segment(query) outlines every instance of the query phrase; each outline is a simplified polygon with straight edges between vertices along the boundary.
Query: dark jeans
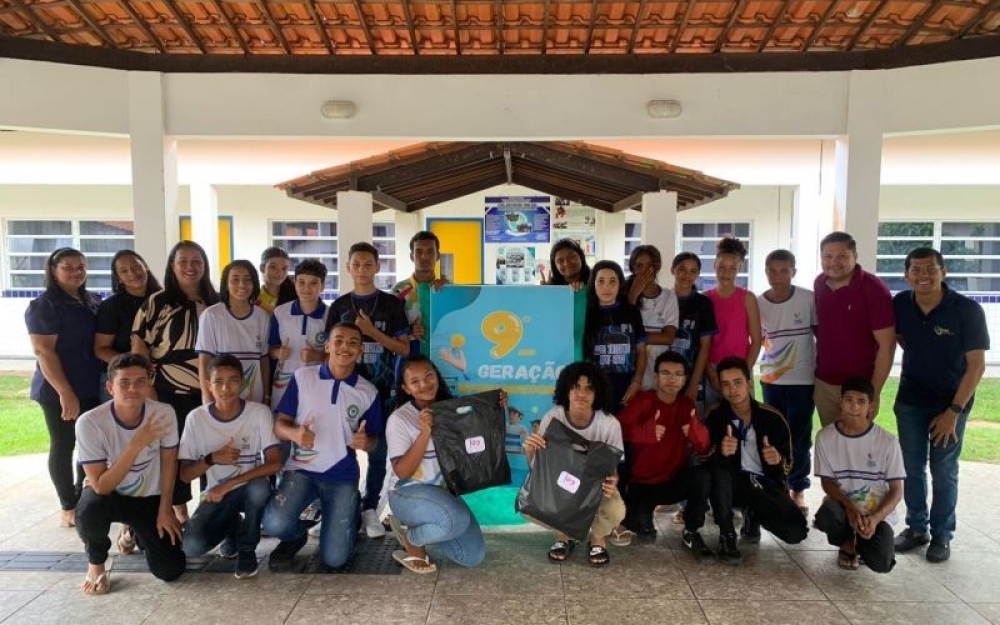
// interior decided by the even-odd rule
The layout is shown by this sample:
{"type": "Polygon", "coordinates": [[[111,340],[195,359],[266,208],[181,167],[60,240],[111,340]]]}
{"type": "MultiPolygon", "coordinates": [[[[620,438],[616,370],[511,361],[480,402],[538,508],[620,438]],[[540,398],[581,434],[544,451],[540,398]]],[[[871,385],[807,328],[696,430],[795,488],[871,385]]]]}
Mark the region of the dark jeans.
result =
{"type": "Polygon", "coordinates": [[[271,496],[271,485],[269,479],[265,477],[252,480],[228,493],[218,502],[202,501],[185,527],[184,538],[184,551],[190,558],[203,555],[220,543],[226,536],[235,536],[238,551],[254,551],[260,542],[260,527],[265,507],[271,496]]]}
{"type": "Polygon", "coordinates": [[[805,539],[808,529],[806,518],[791,499],[784,484],[775,484],[763,478],[740,471],[727,462],[715,462],[710,465],[711,481],[710,498],[715,518],[722,534],[735,534],[732,511],[733,506],[743,507],[749,510],[755,522],[788,544],[796,544],[805,539]]]}
{"type": "Polygon", "coordinates": [[[810,486],[812,434],[813,415],[815,408],[813,385],[781,385],[761,383],[764,402],[776,408],[785,418],[790,430],[792,449],[792,467],[788,479],[788,487],[794,491],[808,490],[810,486]]]}
{"type": "Polygon", "coordinates": [[[853,538],[857,552],[868,567],[878,573],[889,573],[896,564],[895,556],[893,528],[885,521],[880,522],[871,538],[866,539],[859,536],[850,525],[843,504],[826,498],[816,514],[814,527],[828,535],[828,543],[839,548],[853,538]]]}
{"type": "MultiPolygon", "coordinates": [[[[157,387],[159,401],[169,404],[174,410],[176,414],[178,427],[178,436],[182,436],[187,415],[201,404],[200,389],[190,394],[179,394],[170,389],[162,389],[157,387]]],[[[179,471],[175,483],[172,505],[184,505],[192,499],[191,484],[180,480],[179,471]]],[[[204,491],[204,478],[201,479],[202,489],[204,491]]]]}
{"type": "Polygon", "coordinates": [[[623,523],[628,529],[640,533],[650,533],[656,529],[653,523],[653,513],[657,505],[672,504],[688,501],[684,511],[685,530],[692,532],[699,531],[704,524],[707,501],[710,489],[710,474],[706,466],[682,468],[670,481],[653,484],[630,483],[625,494],[626,516],[623,523]]]}
{"type": "MultiPolygon", "coordinates": [[[[44,416],[50,440],[50,446],[48,460],[48,471],[63,510],[74,510],[80,495],[85,474],[80,464],[74,464],[73,455],[75,447],[75,420],[62,420],[62,405],[58,402],[51,403],[38,401],[44,416]]],[[[94,408],[100,403],[97,396],[90,398],[80,398],[80,415],[94,408]]]]}
{"type": "Polygon", "coordinates": [[[362,501],[362,510],[373,510],[377,508],[385,479],[387,466],[387,442],[384,434],[379,437],[377,445],[368,455],[368,463],[366,473],[366,479],[365,492],[362,501]]]}
{"type": "Polygon", "coordinates": [[[89,486],[83,492],[77,506],[76,521],[76,530],[82,541],[90,564],[103,564],[107,559],[111,543],[109,536],[110,527],[113,522],[125,523],[133,530],[145,554],[149,568],[155,577],[164,581],[174,581],[185,571],[186,559],[180,541],[173,545],[169,536],[159,537],[156,524],[160,500],[160,496],[140,497],[130,497],[114,492],[106,496],[99,495],[89,486]]]}

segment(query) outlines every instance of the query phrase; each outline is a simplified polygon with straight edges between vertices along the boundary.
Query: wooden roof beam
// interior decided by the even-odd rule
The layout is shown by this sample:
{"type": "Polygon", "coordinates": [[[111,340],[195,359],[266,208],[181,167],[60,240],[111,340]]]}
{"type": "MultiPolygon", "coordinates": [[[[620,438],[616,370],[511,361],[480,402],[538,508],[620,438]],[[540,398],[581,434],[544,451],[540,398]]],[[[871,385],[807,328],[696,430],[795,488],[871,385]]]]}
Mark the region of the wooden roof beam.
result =
{"type": "Polygon", "coordinates": [[[782,22],[786,14],[792,3],[790,0],[786,0],[781,7],[760,43],[757,49],[758,53],[762,52],[773,37],[777,29],[782,22]]]}
{"type": "Polygon", "coordinates": [[[954,35],[954,39],[961,39],[964,37],[990,13],[995,10],[1000,9],[1000,0],[993,0],[993,1],[982,6],[974,17],[954,35]]]}
{"type": "Polygon", "coordinates": [[[543,55],[547,54],[547,48],[549,24],[550,0],[544,0],[543,7],[543,34],[541,46],[541,54],[543,55]]]}
{"type": "MultiPolygon", "coordinates": [[[[457,8],[456,0],[450,0],[450,7],[452,19],[453,33],[456,55],[462,55],[461,46],[460,33],[458,21],[457,8]]],[[[402,0],[404,3],[410,0],[402,0]]]]}
{"type": "Polygon", "coordinates": [[[184,15],[173,0],[163,0],[164,4],[173,15],[175,19],[195,46],[197,47],[202,54],[208,54],[206,46],[196,34],[189,20],[184,15]]]}
{"type": "Polygon", "coordinates": [[[541,166],[559,171],[574,173],[590,179],[598,179],[627,188],[638,190],[658,190],[657,177],[637,172],[622,166],[610,164],[596,158],[583,156],[528,142],[519,142],[511,145],[511,151],[515,161],[515,172],[520,158],[531,161],[537,166],[541,166]]]}
{"type": "Polygon", "coordinates": [[[373,203],[402,212],[407,212],[407,204],[401,200],[393,196],[377,191],[371,192],[373,203]]]}
{"type": "Polygon", "coordinates": [[[365,15],[361,5],[360,0],[353,0],[353,5],[358,15],[359,21],[365,37],[367,45],[372,55],[376,55],[376,50],[373,37],[365,15]]]}
{"type": "Polygon", "coordinates": [[[846,49],[849,51],[853,50],[860,39],[865,33],[865,32],[877,18],[888,3],[888,0],[880,0],[879,3],[871,14],[867,17],[849,42],[846,49]]]}
{"type": "MultiPolygon", "coordinates": [[[[210,0],[210,1],[214,8],[218,11],[223,22],[231,32],[245,55],[250,53],[248,46],[224,9],[222,1],[218,0],[210,0]]],[[[129,0],[120,0],[123,2],[127,2],[129,0]]]]}
{"type": "Polygon", "coordinates": [[[117,45],[110,35],[89,16],[78,0],[65,0],[79,14],[81,18],[87,25],[92,32],[107,46],[115,49],[117,45]]]}
{"type": "Polygon", "coordinates": [[[629,41],[627,49],[627,54],[633,54],[635,44],[646,10],[647,0],[641,0],[637,11],[635,24],[630,35],[629,41]]]}
{"type": "Polygon", "coordinates": [[[831,18],[838,4],[837,0],[829,0],[829,4],[827,9],[822,15],[814,30],[803,46],[802,51],[807,52],[812,47],[819,35],[831,18]]]}
{"type": "Polygon", "coordinates": [[[695,0],[688,0],[681,22],[676,31],[676,34],[669,47],[669,51],[672,55],[676,51],[679,45],[683,32],[686,28],[689,21],[695,5],[695,0]]]}
{"type": "Polygon", "coordinates": [[[594,29],[595,29],[598,9],[599,0],[591,0],[591,11],[587,34],[584,49],[584,54],[589,54],[592,45],[594,29]]]}
{"type": "Polygon", "coordinates": [[[21,0],[10,0],[13,6],[19,9],[26,14],[29,20],[35,28],[55,42],[61,43],[62,41],[57,32],[47,24],[34,12],[33,8],[28,6],[21,0]]]}
{"type": "Polygon", "coordinates": [[[141,16],[131,5],[129,0],[119,0],[120,5],[128,14],[135,24],[151,41],[161,54],[166,54],[166,48],[160,39],[154,34],[149,26],[141,16]]]}
{"type": "Polygon", "coordinates": [[[476,181],[472,183],[454,187],[435,194],[430,194],[415,200],[408,202],[408,210],[412,212],[433,206],[489,188],[504,183],[503,174],[498,172],[497,176],[491,179],[485,179],[476,181]]]}
{"type": "Polygon", "coordinates": [[[410,9],[409,0],[400,0],[400,2],[406,23],[411,45],[411,50],[415,56],[419,56],[420,51],[413,19],[410,9]]]}
{"type": "Polygon", "coordinates": [[[266,0],[253,0],[260,10],[268,25],[274,32],[278,42],[285,54],[291,55],[292,52],[287,40],[280,26],[276,21],[271,12],[266,0]]]}
{"type": "Polygon", "coordinates": [[[734,8],[726,26],[720,34],[716,41],[713,52],[716,53],[720,52],[727,40],[728,36],[736,22],[744,7],[746,0],[739,0],[734,8]]]}
{"type": "Polygon", "coordinates": [[[306,7],[319,32],[321,38],[329,54],[335,54],[335,46],[330,38],[326,28],[324,19],[318,11],[316,5],[315,0],[305,0],[306,7]]]}
{"type": "Polygon", "coordinates": [[[502,56],[505,52],[504,25],[503,0],[496,0],[494,7],[496,18],[496,32],[498,51],[502,56]]]}
{"type": "Polygon", "coordinates": [[[896,46],[904,45],[914,36],[918,33],[920,29],[924,26],[931,15],[932,15],[944,4],[945,0],[936,0],[924,8],[924,9],[914,20],[897,42],[896,46]]]}

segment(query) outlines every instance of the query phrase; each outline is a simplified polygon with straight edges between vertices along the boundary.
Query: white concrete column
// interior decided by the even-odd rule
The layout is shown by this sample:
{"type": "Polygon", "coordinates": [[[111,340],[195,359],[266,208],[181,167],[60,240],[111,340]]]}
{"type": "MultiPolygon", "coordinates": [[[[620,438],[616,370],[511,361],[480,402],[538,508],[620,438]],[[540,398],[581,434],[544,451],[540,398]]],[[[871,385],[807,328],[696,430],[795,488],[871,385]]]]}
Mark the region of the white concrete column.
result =
{"type": "Polygon", "coordinates": [[[219,256],[218,199],[215,187],[208,183],[198,181],[190,184],[191,226],[192,239],[203,247],[206,253],[211,271],[210,276],[214,282],[218,284],[223,269],[220,265],[219,256]]]}
{"type": "Polygon", "coordinates": [[[884,121],[885,79],[883,72],[851,72],[847,116],[847,134],[837,139],[835,159],[835,185],[836,227],[850,233],[857,242],[859,262],[869,271],[875,271],[880,190],[880,180],[884,121]]]}
{"type": "Polygon", "coordinates": [[[179,225],[177,209],[177,168],[176,141],[165,133],[164,75],[158,73],[146,72],[128,72],[130,150],[131,154],[133,211],[135,227],[135,248],[153,268],[160,268],[165,261],[168,251],[179,239],[179,225]]]}
{"type": "Polygon", "coordinates": [[[411,213],[397,212],[395,216],[396,262],[397,281],[412,275],[414,268],[413,262],[410,258],[409,241],[421,228],[422,220],[421,211],[411,213]]]}
{"type": "MultiPolygon", "coordinates": [[[[813,281],[820,271],[818,247],[821,238],[830,231],[820,229],[820,214],[831,214],[830,210],[825,210],[817,175],[817,178],[803,182],[794,189],[790,250],[796,257],[797,274],[794,283],[805,288],[812,288],[813,281]]],[[[763,290],[768,287],[761,286],[759,290],[763,290]]]]}
{"type": "Polygon", "coordinates": [[[626,216],[625,212],[611,213],[598,210],[596,214],[596,230],[598,234],[596,256],[599,260],[606,259],[621,263],[623,262],[624,247],[625,243],[624,237],[625,233],[626,216]]]}
{"type": "Polygon", "coordinates": [[[677,251],[677,192],[660,191],[653,193],[645,193],[642,198],[642,243],[653,245],[661,252],[664,267],[659,274],[659,281],[662,286],[673,288],[673,277],[670,271],[670,264],[677,251]]]}
{"type": "Polygon", "coordinates": [[[373,204],[372,195],[365,192],[348,191],[337,193],[337,214],[339,293],[343,294],[353,290],[353,282],[347,269],[348,265],[348,250],[355,242],[372,242],[373,204]]]}

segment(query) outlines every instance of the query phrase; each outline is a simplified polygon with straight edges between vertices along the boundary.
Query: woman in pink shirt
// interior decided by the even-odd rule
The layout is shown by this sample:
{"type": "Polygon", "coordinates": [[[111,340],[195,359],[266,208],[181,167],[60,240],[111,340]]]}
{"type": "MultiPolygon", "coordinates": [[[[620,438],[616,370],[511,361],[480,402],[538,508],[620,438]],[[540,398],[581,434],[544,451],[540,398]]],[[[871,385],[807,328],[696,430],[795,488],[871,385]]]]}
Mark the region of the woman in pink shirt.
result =
{"type": "Polygon", "coordinates": [[[719,331],[712,341],[707,372],[709,385],[706,389],[706,407],[721,400],[719,383],[715,367],[723,358],[734,356],[745,359],[750,369],[754,367],[762,345],[760,317],[756,296],[752,292],[737,285],[736,278],[744,262],[747,252],[746,246],[737,238],[727,237],[719,240],[714,266],[717,283],[715,288],[708,290],[705,294],[712,302],[719,331]]]}

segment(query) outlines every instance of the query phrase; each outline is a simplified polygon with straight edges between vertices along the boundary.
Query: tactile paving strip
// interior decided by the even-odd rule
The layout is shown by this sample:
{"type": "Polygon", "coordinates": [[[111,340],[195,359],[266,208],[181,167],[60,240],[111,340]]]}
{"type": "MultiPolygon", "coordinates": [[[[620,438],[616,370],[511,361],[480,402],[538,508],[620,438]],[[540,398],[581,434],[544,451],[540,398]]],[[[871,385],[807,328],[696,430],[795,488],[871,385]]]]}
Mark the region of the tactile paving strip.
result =
{"type": "MultiPolygon", "coordinates": [[[[318,542],[313,540],[297,555],[291,572],[307,574],[331,573],[365,575],[399,575],[403,569],[392,560],[392,552],[400,547],[393,537],[370,539],[362,535],[357,538],[354,557],[348,565],[342,569],[334,571],[323,565],[318,554],[318,542]]],[[[11,551],[0,553],[0,571],[41,571],[86,572],[88,562],[85,554],[81,552],[11,551]]],[[[234,573],[236,560],[227,560],[215,555],[210,555],[198,558],[188,558],[186,570],[212,573],[234,573]]],[[[121,572],[149,572],[148,566],[142,553],[138,551],[131,555],[109,554],[111,569],[121,572]]],[[[261,542],[270,544],[258,551],[261,568],[266,570],[267,564],[266,556],[277,543],[274,539],[261,542]]]]}

